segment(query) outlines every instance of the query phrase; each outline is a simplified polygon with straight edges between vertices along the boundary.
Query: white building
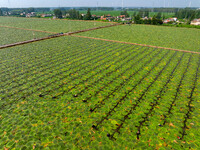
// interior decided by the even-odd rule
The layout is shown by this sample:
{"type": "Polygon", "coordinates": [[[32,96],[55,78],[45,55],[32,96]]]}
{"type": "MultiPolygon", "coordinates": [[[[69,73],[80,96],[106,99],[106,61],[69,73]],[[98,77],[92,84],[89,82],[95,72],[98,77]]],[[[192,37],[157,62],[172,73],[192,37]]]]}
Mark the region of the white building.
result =
{"type": "Polygon", "coordinates": [[[191,25],[200,25],[200,19],[193,19],[195,20],[191,21],[191,25]]]}

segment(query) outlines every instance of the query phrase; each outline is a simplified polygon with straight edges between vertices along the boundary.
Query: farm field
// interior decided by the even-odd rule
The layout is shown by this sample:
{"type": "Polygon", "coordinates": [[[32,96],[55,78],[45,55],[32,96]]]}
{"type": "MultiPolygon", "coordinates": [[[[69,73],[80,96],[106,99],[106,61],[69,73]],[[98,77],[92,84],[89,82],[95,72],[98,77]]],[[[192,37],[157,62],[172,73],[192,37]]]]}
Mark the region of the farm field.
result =
{"type": "Polygon", "coordinates": [[[0,46],[4,45],[18,42],[22,41],[31,40],[31,39],[45,37],[49,35],[49,33],[45,33],[32,31],[29,31],[17,29],[8,28],[0,27],[0,46]]]}
{"type": "Polygon", "coordinates": [[[81,21],[60,20],[44,19],[30,18],[26,18],[8,17],[0,17],[0,26],[5,26],[22,28],[29,29],[45,31],[54,32],[58,33],[59,32],[65,32],[63,33],[75,31],[92,28],[102,26],[110,25],[112,23],[99,22],[81,21]]]}
{"type": "Polygon", "coordinates": [[[98,30],[91,31],[89,32],[79,33],[79,35],[84,36],[99,38],[113,40],[143,44],[170,48],[179,49],[200,52],[200,39],[199,41],[200,34],[200,30],[194,29],[183,28],[165,27],[158,26],[144,25],[134,25],[128,26],[130,25],[126,25],[122,26],[117,26],[110,28],[106,28],[98,30]]]}
{"type": "Polygon", "coordinates": [[[113,149],[183,149],[197,149],[200,145],[200,135],[198,131],[200,127],[200,91],[200,73],[199,69],[200,65],[200,55],[130,45],[103,41],[67,36],[0,50],[0,86],[1,97],[0,102],[0,149],[10,148],[23,149],[113,149]]]}

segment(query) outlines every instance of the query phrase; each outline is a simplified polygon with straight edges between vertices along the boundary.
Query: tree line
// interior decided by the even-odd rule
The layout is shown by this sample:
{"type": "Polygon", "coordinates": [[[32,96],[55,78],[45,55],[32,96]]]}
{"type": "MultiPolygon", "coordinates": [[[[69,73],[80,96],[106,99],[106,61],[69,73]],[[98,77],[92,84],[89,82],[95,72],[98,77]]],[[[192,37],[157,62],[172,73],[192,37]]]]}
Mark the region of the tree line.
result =
{"type": "Polygon", "coordinates": [[[85,16],[81,15],[78,10],[74,9],[67,10],[55,9],[54,8],[54,13],[56,17],[61,19],[62,17],[66,15],[66,17],[71,19],[86,20],[91,20],[92,18],[91,11],[90,13],[91,9],[89,7],[85,16]]]}
{"type": "Polygon", "coordinates": [[[27,15],[27,13],[36,12],[40,12],[45,13],[46,12],[50,12],[50,8],[31,8],[33,7],[27,8],[8,8],[4,7],[0,8],[0,15],[6,14],[7,16],[9,11],[12,15],[19,16],[20,14],[25,12],[27,15]]]}
{"type": "Polygon", "coordinates": [[[192,20],[196,18],[200,18],[200,10],[194,10],[187,8],[185,9],[181,9],[175,13],[175,16],[177,16],[177,18],[182,19],[187,19],[192,20]]]}
{"type": "Polygon", "coordinates": [[[0,7],[0,16],[3,16],[3,12],[0,7]]]}
{"type": "Polygon", "coordinates": [[[133,15],[134,21],[134,23],[137,24],[146,24],[159,25],[163,24],[163,21],[161,21],[165,18],[164,17],[161,13],[162,12],[157,13],[157,15],[155,15],[151,18],[149,18],[149,11],[139,11],[137,15],[135,11],[133,15]]]}

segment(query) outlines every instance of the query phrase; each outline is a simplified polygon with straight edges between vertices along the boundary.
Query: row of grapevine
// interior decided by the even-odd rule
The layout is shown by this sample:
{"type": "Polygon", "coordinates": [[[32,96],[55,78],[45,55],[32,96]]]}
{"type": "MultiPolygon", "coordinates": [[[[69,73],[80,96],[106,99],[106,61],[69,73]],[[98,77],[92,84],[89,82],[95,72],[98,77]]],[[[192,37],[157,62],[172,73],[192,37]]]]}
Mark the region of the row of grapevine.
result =
{"type": "Polygon", "coordinates": [[[199,113],[200,99],[199,95],[200,81],[199,73],[200,59],[199,55],[130,45],[88,39],[84,39],[73,37],[61,37],[55,39],[4,49],[0,51],[1,64],[0,75],[1,79],[0,124],[0,149],[10,148],[23,149],[107,149],[124,148],[131,149],[135,148],[142,149],[197,149],[199,145],[199,135],[198,131],[200,118],[199,113]]]}

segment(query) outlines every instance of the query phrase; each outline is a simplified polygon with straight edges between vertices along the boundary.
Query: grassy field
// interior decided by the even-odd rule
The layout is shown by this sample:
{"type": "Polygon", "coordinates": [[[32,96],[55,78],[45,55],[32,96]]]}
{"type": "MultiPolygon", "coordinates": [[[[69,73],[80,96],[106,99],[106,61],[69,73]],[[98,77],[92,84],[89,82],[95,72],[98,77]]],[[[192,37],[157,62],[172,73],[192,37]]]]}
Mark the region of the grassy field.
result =
{"type": "Polygon", "coordinates": [[[49,33],[44,33],[32,31],[28,31],[24,30],[15,29],[0,27],[0,46],[3,45],[14,43],[22,41],[31,40],[31,39],[45,37],[49,35],[49,33]]]}
{"type": "Polygon", "coordinates": [[[56,32],[69,32],[86,29],[102,26],[109,25],[112,23],[98,22],[80,21],[59,20],[46,19],[26,18],[7,17],[0,17],[0,26],[6,26],[22,28],[29,29],[39,30],[43,31],[56,32]]]}
{"type": "Polygon", "coordinates": [[[198,55],[166,50],[149,48],[103,41],[73,37],[67,36],[0,50],[0,83],[1,87],[0,110],[0,149],[109,149],[198,149],[200,137],[198,131],[200,127],[200,117],[199,113],[200,103],[200,94],[198,89],[200,89],[200,56],[198,55]]]}
{"type": "MultiPolygon", "coordinates": [[[[115,17],[120,15],[121,11],[91,11],[91,14],[94,15],[100,16],[110,14],[110,15],[115,17]]],[[[162,13],[164,14],[166,18],[170,18],[170,17],[174,16],[174,13],[162,13]]],[[[158,13],[152,12],[150,12],[150,17],[152,17],[158,13]]],[[[132,16],[133,16],[134,12],[135,11],[128,11],[129,15],[132,16]]],[[[80,11],[80,13],[82,13],[86,14],[88,12],[86,11],[80,11]]],[[[136,13],[138,13],[137,11],[136,13]]]]}
{"type": "Polygon", "coordinates": [[[126,25],[122,26],[119,26],[97,30],[81,33],[79,35],[105,39],[122,41],[150,45],[157,46],[186,50],[188,50],[200,52],[200,39],[199,41],[200,34],[200,30],[196,29],[183,28],[167,27],[158,26],[146,25],[134,25],[128,26],[130,25],[126,25]]]}

